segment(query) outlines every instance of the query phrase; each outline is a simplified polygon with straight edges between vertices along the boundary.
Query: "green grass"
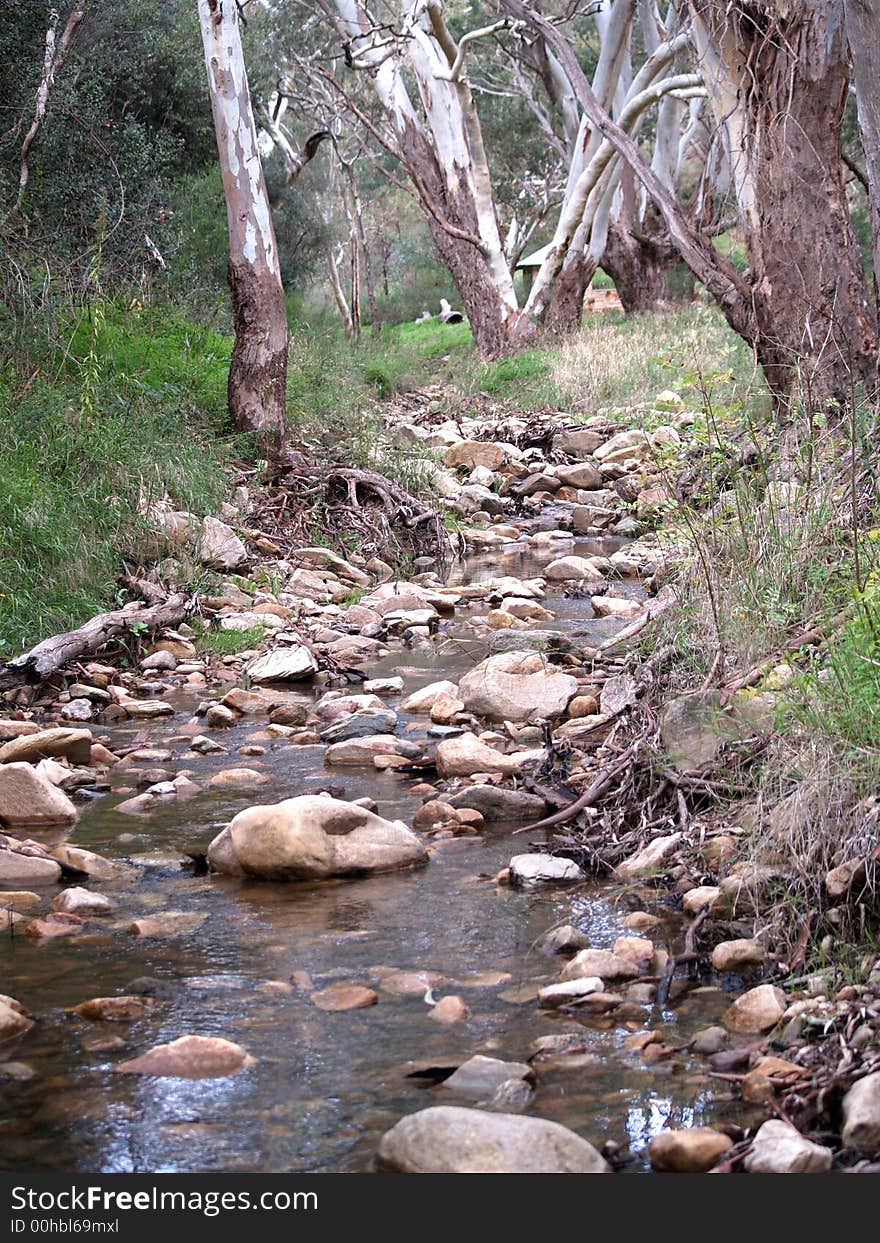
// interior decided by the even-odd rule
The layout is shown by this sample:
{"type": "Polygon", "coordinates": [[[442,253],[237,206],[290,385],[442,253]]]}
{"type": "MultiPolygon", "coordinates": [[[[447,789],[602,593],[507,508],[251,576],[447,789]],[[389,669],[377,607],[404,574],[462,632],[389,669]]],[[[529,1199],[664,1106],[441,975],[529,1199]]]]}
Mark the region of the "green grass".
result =
{"type": "Polygon", "coordinates": [[[258,648],[264,640],[266,632],[265,627],[258,626],[245,631],[225,631],[202,626],[200,629],[197,625],[198,636],[195,641],[197,650],[200,654],[219,656],[230,655],[253,648],[258,648]]]}
{"type": "Polygon", "coordinates": [[[95,321],[81,313],[65,332],[64,348],[48,349],[28,376],[8,365],[0,373],[0,433],[4,446],[0,500],[0,656],[6,656],[59,630],[72,627],[117,599],[116,583],[126,557],[137,561],[139,545],[147,529],[142,514],[150,502],[168,494],[177,506],[203,514],[217,505],[225,490],[225,466],[236,445],[224,432],[227,344],[215,334],[192,327],[174,315],[124,313],[112,307],[95,321]]]}

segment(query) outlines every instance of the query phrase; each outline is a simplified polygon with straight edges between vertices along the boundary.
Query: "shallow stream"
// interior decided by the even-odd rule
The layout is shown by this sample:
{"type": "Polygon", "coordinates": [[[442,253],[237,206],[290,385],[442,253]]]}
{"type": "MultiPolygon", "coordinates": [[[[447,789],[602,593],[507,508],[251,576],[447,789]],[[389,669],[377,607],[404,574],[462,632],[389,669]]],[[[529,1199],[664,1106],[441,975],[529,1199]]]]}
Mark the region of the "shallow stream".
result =
{"type": "MultiPolygon", "coordinates": [[[[490,878],[530,841],[503,826],[441,843],[424,870],[338,883],[276,885],[194,875],[180,866],[180,851],[203,848],[235,812],[256,802],[270,803],[332,783],[350,799],[370,795],[383,816],[408,821],[418,804],[400,774],[324,767],[322,747],[296,747],[274,739],[252,717],[218,736],[229,753],[184,763],[182,727],[204,693],[175,692],[176,717],[149,725],[149,745],[175,751],[169,775],[185,767],[199,783],[224,767],[255,767],[270,778],[257,792],[208,790],[190,801],[171,800],[143,821],[114,811],[123,795],[111,793],[88,805],[72,834],[71,842],[135,864],[123,879],[94,885],[118,903],[118,917],[90,923],[81,935],[34,945],[24,936],[0,938],[0,991],[16,997],[41,1018],[32,1031],[1,1055],[27,1063],[36,1074],[26,1082],[0,1081],[0,1169],[83,1172],[290,1171],[370,1170],[379,1136],[402,1115],[434,1103],[475,1104],[410,1073],[427,1065],[452,1066],[476,1053],[524,1061],[535,1038],[554,1032],[581,1032],[587,1050],[554,1069],[540,1067],[530,1113],[563,1122],[599,1146],[609,1139],[631,1150],[638,1170],[648,1138],[665,1123],[692,1124],[727,1117],[726,1088],[708,1079],[696,1058],[648,1066],[623,1043],[632,1033],[660,1023],[665,1044],[684,1045],[692,1031],[718,1020],[729,1000],[719,989],[695,989],[662,1014],[645,1009],[645,1023],[619,1027],[607,1018],[582,1019],[538,1010],[536,988],[555,979],[561,963],[535,948],[543,933],[557,924],[574,923],[600,948],[614,943],[629,908],[615,906],[609,885],[526,892],[497,887],[490,878]],[[186,1033],[219,1035],[238,1042],[258,1059],[256,1065],[228,1078],[194,1081],[113,1074],[113,1063],[186,1033]],[[164,984],[150,1016],[133,1025],[86,1023],[64,1010],[89,998],[128,991],[143,976],[164,984]],[[422,991],[403,996],[382,987],[389,970],[437,971],[436,997],[458,992],[471,1010],[470,1020],[451,1027],[433,1022],[422,991]],[[324,1013],[290,977],[306,971],[317,987],[337,979],[368,984],[379,990],[379,1004],[364,1010],[324,1013]],[[202,912],[202,924],[185,935],[149,940],[127,931],[132,918],[165,911],[202,912]],[[237,748],[256,741],[268,748],[261,757],[238,756],[237,748]]],[[[429,649],[397,650],[367,671],[371,678],[403,670],[407,693],[438,678],[456,678],[486,654],[486,642],[469,636],[457,622],[429,649]]],[[[557,620],[543,625],[595,641],[619,623],[592,621],[589,602],[559,595],[546,599],[557,620]]],[[[483,557],[458,568],[458,582],[497,573],[540,573],[539,562],[483,557]]],[[[398,732],[423,738],[427,719],[401,716],[398,732]]],[[[138,730],[131,724],[100,729],[118,743],[138,730]]],[[[671,911],[668,936],[675,939],[679,918],[671,911]]],[[[574,551],[587,556],[599,546],[582,542],[574,551]]],[[[132,775],[115,772],[117,786],[132,775]]]]}

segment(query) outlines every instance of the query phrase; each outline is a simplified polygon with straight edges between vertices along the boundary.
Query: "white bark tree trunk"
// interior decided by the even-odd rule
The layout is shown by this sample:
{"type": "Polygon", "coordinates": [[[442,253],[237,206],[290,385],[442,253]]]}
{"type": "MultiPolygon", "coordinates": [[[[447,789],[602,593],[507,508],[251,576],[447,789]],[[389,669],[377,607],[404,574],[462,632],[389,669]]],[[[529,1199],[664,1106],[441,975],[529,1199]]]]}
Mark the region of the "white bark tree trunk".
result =
{"type": "Polygon", "coordinates": [[[264,447],[280,447],[284,432],[288,339],[286,312],[277,247],[260,158],[238,24],[236,0],[198,0],[198,10],[226,204],[229,241],[228,275],[232,299],[235,337],[228,382],[228,401],[231,418],[239,429],[256,433],[264,447]]]}

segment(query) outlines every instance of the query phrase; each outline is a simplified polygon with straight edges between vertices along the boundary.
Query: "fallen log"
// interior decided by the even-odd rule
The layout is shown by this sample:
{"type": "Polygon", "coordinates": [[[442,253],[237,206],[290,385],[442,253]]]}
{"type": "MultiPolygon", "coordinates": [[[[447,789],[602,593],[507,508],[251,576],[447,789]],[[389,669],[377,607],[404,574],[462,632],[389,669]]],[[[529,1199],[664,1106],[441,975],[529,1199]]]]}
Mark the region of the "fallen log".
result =
{"type": "Polygon", "coordinates": [[[49,638],[17,657],[0,665],[0,691],[22,685],[44,682],[73,660],[94,655],[113,638],[126,633],[151,633],[180,623],[189,611],[190,598],[183,594],[175,594],[162,603],[150,605],[138,603],[116,610],[96,615],[79,628],[49,638]]]}

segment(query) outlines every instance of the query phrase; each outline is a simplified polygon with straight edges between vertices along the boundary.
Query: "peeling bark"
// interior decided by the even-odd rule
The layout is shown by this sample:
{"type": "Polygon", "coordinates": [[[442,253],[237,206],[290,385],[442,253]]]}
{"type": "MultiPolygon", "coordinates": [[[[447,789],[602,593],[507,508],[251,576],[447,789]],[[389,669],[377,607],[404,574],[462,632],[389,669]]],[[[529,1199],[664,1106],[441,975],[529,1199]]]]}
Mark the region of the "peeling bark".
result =
{"type": "Polygon", "coordinates": [[[232,300],[235,336],[228,381],[228,404],[233,423],[241,430],[255,433],[265,448],[278,449],[284,434],[288,340],[285,303],[271,212],[262,169],[238,26],[238,10],[235,0],[199,0],[198,6],[213,115],[226,202],[229,239],[228,276],[232,300]]]}
{"type": "Polygon", "coordinates": [[[873,392],[877,383],[877,330],[849,214],[840,153],[840,138],[848,86],[848,53],[842,0],[802,0],[798,5],[760,0],[729,5],[725,0],[691,0],[697,38],[718,123],[726,127],[732,144],[731,163],[745,235],[756,326],[755,346],[768,384],[783,407],[798,387],[819,404],[847,401],[852,381],[863,381],[873,392]]]}
{"type": "Polygon", "coordinates": [[[880,302],[880,84],[877,77],[880,72],[880,0],[844,0],[853,74],[856,92],[860,130],[865,157],[872,225],[872,246],[875,292],[880,302]]]}

